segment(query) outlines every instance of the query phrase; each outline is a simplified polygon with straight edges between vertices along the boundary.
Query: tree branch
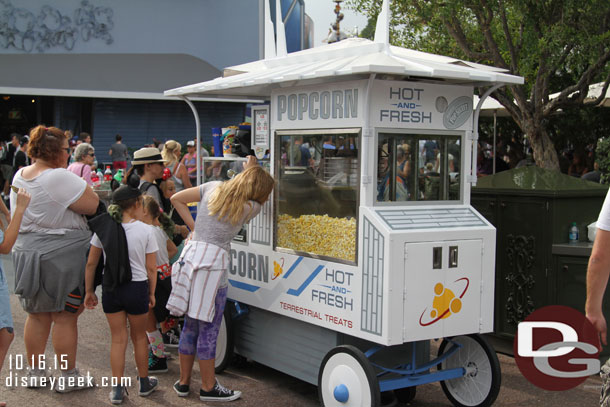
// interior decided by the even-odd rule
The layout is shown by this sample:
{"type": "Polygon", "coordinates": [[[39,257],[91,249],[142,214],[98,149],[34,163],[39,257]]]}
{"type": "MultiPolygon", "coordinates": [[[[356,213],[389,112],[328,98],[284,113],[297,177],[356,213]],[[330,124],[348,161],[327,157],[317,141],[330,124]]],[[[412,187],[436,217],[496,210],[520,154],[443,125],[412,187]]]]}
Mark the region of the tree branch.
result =
{"type": "Polygon", "coordinates": [[[516,48],[516,52],[519,56],[521,53],[521,49],[522,51],[524,40],[524,36],[525,24],[522,20],[519,31],[519,42],[516,48]]]}
{"type": "Polygon", "coordinates": [[[562,54],[557,62],[550,67],[547,71],[550,74],[545,75],[541,91],[542,93],[543,101],[546,105],[549,101],[548,96],[549,91],[548,86],[549,79],[551,74],[558,71],[560,67],[564,65],[566,60],[573,48],[575,44],[567,44],[564,48],[562,54]]]}
{"type": "Polygon", "coordinates": [[[582,75],[576,84],[564,88],[557,97],[549,101],[549,103],[545,106],[544,113],[545,116],[552,113],[562,107],[577,105],[582,104],[588,93],[588,88],[594,77],[602,71],[610,59],[610,47],[608,47],[595,63],[588,68],[582,75]]]}
{"type": "Polygon", "coordinates": [[[514,99],[510,97],[504,90],[498,89],[490,95],[499,102],[508,112],[514,120],[518,123],[520,122],[522,117],[522,113],[518,106],[515,103],[514,99]]]}
{"type": "Polygon", "coordinates": [[[504,33],[505,34],[511,59],[510,64],[510,68],[511,72],[515,73],[518,69],[516,63],[518,59],[518,55],[515,49],[511,33],[509,29],[507,20],[506,15],[506,8],[503,0],[499,0],[500,16],[504,33]]]}
{"type": "MultiPolygon", "coordinates": [[[[538,40],[543,38],[543,34],[541,28],[539,24],[543,24],[546,22],[541,22],[540,20],[537,24],[532,21],[532,27],[537,35],[538,40]]],[[[530,16],[536,16],[539,14],[537,10],[535,10],[533,6],[534,2],[529,2],[526,6],[529,11],[530,16]]]]}
{"type": "Polygon", "coordinates": [[[442,20],[449,33],[454,39],[468,58],[477,61],[484,59],[489,58],[489,54],[485,53],[473,51],[470,47],[467,39],[459,22],[455,16],[450,21],[444,18],[442,20]]]}
{"type": "Polygon", "coordinates": [[[532,88],[531,98],[530,101],[534,109],[534,115],[538,120],[542,119],[544,110],[543,107],[543,99],[545,96],[544,89],[546,77],[547,79],[550,72],[547,66],[547,62],[549,57],[549,52],[546,50],[541,50],[535,82],[532,88]]]}
{"type": "Polygon", "coordinates": [[[470,8],[474,13],[476,18],[492,56],[495,65],[505,69],[509,69],[508,65],[502,56],[490,28],[490,23],[493,18],[493,14],[490,7],[487,5],[482,9],[479,7],[475,7],[471,5],[470,8]],[[483,16],[487,11],[487,19],[483,16]]]}

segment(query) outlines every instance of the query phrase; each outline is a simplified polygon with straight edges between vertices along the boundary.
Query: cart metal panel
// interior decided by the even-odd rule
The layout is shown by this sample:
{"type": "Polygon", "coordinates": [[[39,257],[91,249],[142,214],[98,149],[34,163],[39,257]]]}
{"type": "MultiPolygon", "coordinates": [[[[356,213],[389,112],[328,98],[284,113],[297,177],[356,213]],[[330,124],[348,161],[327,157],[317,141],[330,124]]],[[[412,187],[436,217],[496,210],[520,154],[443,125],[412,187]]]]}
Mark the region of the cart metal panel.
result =
{"type": "Polygon", "coordinates": [[[361,319],[361,327],[362,331],[382,336],[383,306],[384,293],[383,288],[384,264],[384,247],[385,241],[384,237],[365,216],[362,223],[362,273],[363,287],[361,291],[362,304],[361,319]]]}
{"type": "Polygon", "coordinates": [[[405,245],[405,291],[404,312],[405,342],[433,338],[449,337],[469,332],[478,332],[481,313],[481,304],[479,299],[482,264],[482,240],[451,240],[419,243],[409,243],[405,245]]]}

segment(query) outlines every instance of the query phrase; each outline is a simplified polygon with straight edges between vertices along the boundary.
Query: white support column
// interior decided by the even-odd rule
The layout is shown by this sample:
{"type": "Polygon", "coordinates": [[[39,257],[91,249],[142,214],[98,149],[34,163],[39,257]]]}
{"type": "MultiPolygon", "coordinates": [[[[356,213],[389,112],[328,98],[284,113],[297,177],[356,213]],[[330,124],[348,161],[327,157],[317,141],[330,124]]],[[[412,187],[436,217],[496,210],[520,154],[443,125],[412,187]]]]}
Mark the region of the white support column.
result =
{"type": "Polygon", "coordinates": [[[361,166],[361,179],[360,200],[363,205],[372,206],[374,201],[375,194],[372,192],[375,187],[373,177],[376,147],[374,145],[374,128],[370,128],[370,110],[373,84],[376,74],[372,73],[369,77],[366,89],[364,104],[364,116],[362,129],[360,158],[361,166]]]}
{"type": "Polygon", "coordinates": [[[188,105],[191,109],[193,113],[195,118],[196,130],[196,168],[197,186],[199,186],[201,182],[201,129],[199,117],[197,110],[193,103],[185,96],[180,96],[180,98],[184,100],[188,105]]]}
{"type": "Polygon", "coordinates": [[[473,118],[473,124],[472,147],[471,153],[472,159],[471,166],[470,183],[474,186],[476,186],[477,178],[477,162],[478,134],[478,126],[480,111],[484,101],[489,95],[501,87],[505,86],[505,83],[500,83],[493,86],[486,91],[480,99],[475,110],[473,118]]]}

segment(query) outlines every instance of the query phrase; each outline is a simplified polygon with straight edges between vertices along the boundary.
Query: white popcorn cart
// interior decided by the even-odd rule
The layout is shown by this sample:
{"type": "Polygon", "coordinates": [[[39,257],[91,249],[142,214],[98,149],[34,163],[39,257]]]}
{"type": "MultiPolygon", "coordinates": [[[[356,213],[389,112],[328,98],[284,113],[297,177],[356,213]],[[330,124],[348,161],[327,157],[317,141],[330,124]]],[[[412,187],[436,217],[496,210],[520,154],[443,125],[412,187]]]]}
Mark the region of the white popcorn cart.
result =
{"type": "MultiPolygon", "coordinates": [[[[493,403],[500,389],[500,366],[494,351],[479,334],[493,331],[495,229],[470,204],[470,186],[476,182],[477,126],[480,105],[473,109],[474,86],[489,89],[482,99],[499,86],[524,82],[500,69],[360,39],[350,39],[338,43],[229,68],[221,78],[164,92],[168,96],[182,97],[194,108],[188,97],[250,98],[269,101],[252,109],[252,148],[278,182],[272,197],[232,244],[228,294],[233,303],[227,307],[217,354],[217,369],[224,368],[232,352],[317,385],[324,406],[380,406],[380,392],[393,391],[402,402],[415,397],[415,386],[437,381],[455,406],[485,406],[493,403]],[[430,361],[430,339],[443,338],[437,357],[430,361]]],[[[207,158],[202,173],[204,181],[219,177],[243,158],[207,158]]]]}

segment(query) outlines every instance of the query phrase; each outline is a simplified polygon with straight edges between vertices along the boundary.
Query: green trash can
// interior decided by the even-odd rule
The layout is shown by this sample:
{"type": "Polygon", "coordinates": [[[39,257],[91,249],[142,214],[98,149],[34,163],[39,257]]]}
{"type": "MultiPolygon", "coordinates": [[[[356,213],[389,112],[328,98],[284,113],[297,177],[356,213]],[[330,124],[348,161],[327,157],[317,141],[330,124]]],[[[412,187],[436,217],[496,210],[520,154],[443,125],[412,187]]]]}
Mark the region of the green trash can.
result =
{"type": "MultiPolygon", "coordinates": [[[[586,270],[592,244],[587,241],[587,225],[596,221],[608,190],[608,186],[586,181],[557,172],[531,166],[506,171],[493,175],[479,178],[471,194],[471,204],[497,228],[496,247],[496,259],[494,343],[501,352],[512,354],[512,343],[518,324],[534,310],[547,305],[568,305],[584,313],[586,294],[586,270]],[[568,244],[569,229],[575,221],[579,230],[579,244],[568,244]]],[[[610,317],[610,306],[605,314],[610,317]]]]}

